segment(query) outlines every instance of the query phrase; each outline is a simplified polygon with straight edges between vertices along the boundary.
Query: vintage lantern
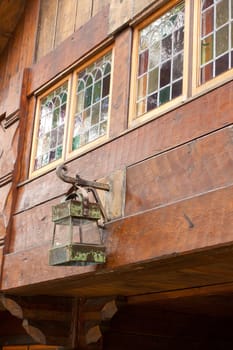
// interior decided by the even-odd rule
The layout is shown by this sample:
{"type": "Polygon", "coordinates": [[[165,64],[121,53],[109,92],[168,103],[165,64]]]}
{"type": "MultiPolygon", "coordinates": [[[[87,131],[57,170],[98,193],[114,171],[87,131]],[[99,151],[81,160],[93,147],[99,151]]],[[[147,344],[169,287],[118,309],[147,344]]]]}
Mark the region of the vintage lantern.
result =
{"type": "Polygon", "coordinates": [[[101,231],[107,218],[96,189],[108,191],[110,187],[106,184],[88,181],[81,179],[77,174],[75,179],[65,175],[67,168],[63,165],[57,168],[57,176],[65,182],[72,183],[72,187],[68,192],[63,202],[52,207],[52,219],[54,226],[52,242],[52,246],[49,252],[49,264],[53,266],[71,266],[75,265],[82,266],[93,264],[103,264],[106,260],[106,250],[102,242],[102,236],[101,231]],[[90,242],[90,235],[96,242],[90,242]],[[89,241],[85,240],[85,234],[89,239],[89,241]]]}

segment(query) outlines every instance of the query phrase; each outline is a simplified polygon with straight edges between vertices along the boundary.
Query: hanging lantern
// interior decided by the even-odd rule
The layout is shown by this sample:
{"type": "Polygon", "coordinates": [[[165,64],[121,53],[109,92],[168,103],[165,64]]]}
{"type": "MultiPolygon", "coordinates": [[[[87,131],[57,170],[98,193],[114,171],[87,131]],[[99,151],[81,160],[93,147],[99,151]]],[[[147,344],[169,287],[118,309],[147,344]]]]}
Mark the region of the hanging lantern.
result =
{"type": "Polygon", "coordinates": [[[96,189],[108,191],[110,187],[105,184],[83,180],[78,176],[72,178],[65,175],[67,168],[61,165],[57,170],[57,174],[64,182],[72,183],[72,187],[68,192],[63,202],[52,207],[52,220],[54,224],[52,243],[52,247],[49,251],[49,264],[53,266],[59,265],[68,266],[76,265],[83,266],[94,264],[102,264],[106,262],[106,249],[102,242],[102,233],[103,225],[107,218],[105,212],[98,195],[96,189]],[[91,237],[95,242],[89,242],[91,237]],[[102,224],[99,223],[102,219],[102,224]],[[88,243],[86,238],[88,238],[88,243]]]}

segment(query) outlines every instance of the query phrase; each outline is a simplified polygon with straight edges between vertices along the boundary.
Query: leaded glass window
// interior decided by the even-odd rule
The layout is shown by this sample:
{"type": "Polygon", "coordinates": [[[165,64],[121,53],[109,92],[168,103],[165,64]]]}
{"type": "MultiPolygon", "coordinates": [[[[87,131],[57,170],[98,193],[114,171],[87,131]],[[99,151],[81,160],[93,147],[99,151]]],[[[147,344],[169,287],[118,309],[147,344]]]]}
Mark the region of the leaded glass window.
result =
{"type": "Polygon", "coordinates": [[[77,73],[76,95],[72,137],[72,151],[77,149],[107,134],[107,129],[109,105],[110,84],[111,72],[111,51],[81,71],[77,73]]]}
{"type": "Polygon", "coordinates": [[[58,87],[47,95],[40,99],[39,108],[39,125],[37,135],[36,144],[36,148],[34,166],[34,171],[35,171],[47,165],[52,162],[61,158],[63,153],[63,145],[66,116],[67,104],[68,83],[67,80],[64,84],[58,87]]]}
{"type": "Polygon", "coordinates": [[[200,35],[201,55],[200,78],[201,84],[206,82],[224,72],[225,72],[233,67],[233,0],[201,0],[201,26],[200,35]]]}
{"type": "Polygon", "coordinates": [[[183,68],[184,46],[184,25],[185,9],[184,2],[182,2],[171,9],[159,18],[158,18],[139,32],[138,70],[137,71],[137,96],[136,100],[137,110],[136,114],[139,116],[181,95],[183,84],[183,68]]]}

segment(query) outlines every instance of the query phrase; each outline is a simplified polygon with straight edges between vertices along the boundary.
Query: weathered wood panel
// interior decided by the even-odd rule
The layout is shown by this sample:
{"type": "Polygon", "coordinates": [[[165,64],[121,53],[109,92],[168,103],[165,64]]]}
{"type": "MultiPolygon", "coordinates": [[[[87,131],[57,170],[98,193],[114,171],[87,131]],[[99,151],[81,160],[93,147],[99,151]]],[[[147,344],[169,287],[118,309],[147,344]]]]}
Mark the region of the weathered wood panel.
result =
{"type": "MultiPolygon", "coordinates": [[[[71,173],[75,174],[79,172],[81,176],[90,180],[104,178],[117,169],[121,169],[134,164],[159,153],[182,144],[230,124],[233,122],[232,109],[233,94],[232,90],[233,83],[231,82],[224,86],[201,97],[197,100],[192,101],[161,117],[156,119],[145,125],[134,130],[129,131],[128,133],[94,150],[88,152],[83,156],[75,160],[70,163],[70,169],[71,173]]],[[[54,171],[20,188],[17,207],[17,212],[26,208],[55,197],[63,193],[65,187],[57,186],[56,176],[54,171]],[[32,194],[37,193],[37,198],[32,194]]],[[[24,168],[28,170],[29,149],[27,149],[27,153],[25,153],[24,168]]],[[[28,146],[31,142],[28,138],[26,141],[28,146]]],[[[21,180],[26,180],[25,173],[21,180]]],[[[115,78],[115,84],[118,84],[115,78]]],[[[30,129],[27,134],[31,133],[30,129]]],[[[115,69],[118,69],[117,64],[115,69]]]]}
{"type": "Polygon", "coordinates": [[[33,1],[26,1],[25,10],[23,15],[15,30],[13,37],[9,40],[8,44],[0,58],[0,76],[1,80],[0,103],[0,115],[6,112],[6,115],[12,114],[19,108],[20,94],[20,89],[18,89],[22,76],[22,72],[24,68],[32,64],[34,55],[34,49],[37,27],[37,18],[39,10],[39,0],[33,1]]]}
{"type": "Polygon", "coordinates": [[[109,136],[112,137],[117,136],[127,128],[128,118],[128,112],[129,90],[130,73],[131,57],[131,48],[132,32],[131,28],[129,28],[120,34],[116,39],[114,47],[114,64],[112,78],[112,96],[110,116],[110,129],[109,136]]]}
{"type": "MultiPolygon", "coordinates": [[[[232,202],[233,186],[222,189],[189,199],[164,207],[152,210],[107,224],[104,239],[107,250],[107,263],[103,266],[73,267],[55,268],[48,265],[48,245],[44,245],[5,256],[3,279],[3,289],[28,286],[26,292],[34,288],[33,284],[42,283],[41,288],[45,288],[42,282],[51,281],[46,287],[46,293],[54,293],[55,289],[52,281],[67,276],[71,283],[67,280],[61,285],[57,284],[56,294],[63,294],[76,295],[109,295],[117,294],[121,295],[146,293],[156,291],[178,289],[233,281],[232,245],[227,248],[222,252],[212,248],[217,245],[232,244],[233,240],[233,206],[232,202]],[[124,278],[118,274],[108,273],[106,271],[127,271],[128,267],[131,274],[124,278]],[[171,256],[181,255],[176,264],[172,259],[170,263],[164,258],[171,256]],[[155,263],[147,272],[145,265],[146,260],[155,263]],[[89,281],[87,272],[98,271],[96,277],[92,276],[89,281]],[[193,250],[203,249],[202,253],[192,254],[193,250]],[[72,280],[71,275],[79,275],[80,279],[72,280]],[[12,271],[11,266],[18,266],[17,270],[12,271]],[[154,269],[156,265],[159,269],[156,273],[154,269]],[[209,248],[213,249],[207,252],[203,250],[209,248]],[[135,271],[131,264],[135,264],[135,271]]],[[[37,287],[34,292],[39,293],[37,287]]]]}
{"type": "Polygon", "coordinates": [[[153,158],[131,167],[127,171],[127,185],[126,208],[125,214],[128,215],[170,203],[221,187],[232,183],[233,175],[233,146],[232,142],[233,130],[232,126],[219,131],[162,154],[153,158]]]}
{"type": "Polygon", "coordinates": [[[105,7],[85,25],[68,38],[54,50],[46,56],[41,59],[38,63],[32,66],[32,78],[31,85],[27,93],[31,93],[37,89],[42,85],[46,83],[82,57],[99,44],[107,38],[108,20],[108,8],[105,7]]]}
{"type": "Polygon", "coordinates": [[[103,7],[109,5],[111,1],[112,0],[93,0],[92,16],[95,16],[98,12],[102,10],[103,7]]]}
{"type": "Polygon", "coordinates": [[[58,3],[58,11],[56,25],[56,29],[54,46],[56,47],[69,36],[74,32],[75,26],[76,14],[77,8],[79,1],[75,0],[60,0],[58,3]]]}
{"type": "Polygon", "coordinates": [[[40,18],[38,34],[38,39],[36,53],[36,61],[37,61],[51,50],[53,49],[55,40],[56,25],[57,17],[58,4],[58,0],[54,0],[46,1],[48,0],[43,0],[41,1],[40,10],[40,18]]]}
{"type": "Polygon", "coordinates": [[[91,18],[92,14],[92,6],[93,0],[80,0],[78,1],[77,2],[77,8],[75,26],[75,30],[76,30],[87,22],[91,18]]]}

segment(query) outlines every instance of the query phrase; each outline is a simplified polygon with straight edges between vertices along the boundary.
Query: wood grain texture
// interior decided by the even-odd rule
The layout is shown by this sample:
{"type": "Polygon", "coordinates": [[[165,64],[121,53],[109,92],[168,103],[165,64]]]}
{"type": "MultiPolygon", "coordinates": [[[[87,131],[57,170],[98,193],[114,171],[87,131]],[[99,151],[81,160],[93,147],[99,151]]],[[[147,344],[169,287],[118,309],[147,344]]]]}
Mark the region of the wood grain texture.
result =
{"type": "Polygon", "coordinates": [[[79,2],[80,1],[74,0],[63,0],[58,2],[57,18],[56,25],[55,39],[54,43],[54,47],[56,47],[69,36],[74,32],[75,26],[76,14],[77,8],[76,8],[79,2]]]}
{"type": "Polygon", "coordinates": [[[31,93],[53,78],[75,62],[79,60],[82,56],[87,54],[91,50],[107,38],[108,18],[108,7],[105,7],[86,24],[69,37],[60,45],[54,50],[44,57],[39,60],[37,64],[35,64],[31,67],[32,71],[32,78],[31,85],[28,90],[28,93],[31,93]]]}
{"type": "MultiPolygon", "coordinates": [[[[70,164],[70,172],[74,174],[78,173],[83,177],[91,180],[106,177],[117,169],[123,169],[145,159],[159,154],[165,151],[191,141],[225,126],[233,123],[233,117],[231,112],[233,97],[232,81],[218,89],[218,91],[213,91],[162,116],[145,125],[133,130],[95,149],[88,152],[79,158],[73,160],[70,164]]],[[[65,187],[58,187],[54,171],[53,171],[19,189],[18,201],[16,210],[20,211],[39,203],[58,196],[63,193],[65,187]],[[41,188],[46,188],[48,192],[41,190],[41,188]],[[36,198],[32,193],[37,193],[36,198]]],[[[28,167],[29,154],[30,150],[27,145],[31,143],[32,123],[30,119],[27,127],[25,143],[25,153],[23,161],[24,167],[28,167]]],[[[24,173],[20,181],[26,180],[28,175],[24,173]]],[[[217,184],[221,179],[216,179],[217,184]]]]}

